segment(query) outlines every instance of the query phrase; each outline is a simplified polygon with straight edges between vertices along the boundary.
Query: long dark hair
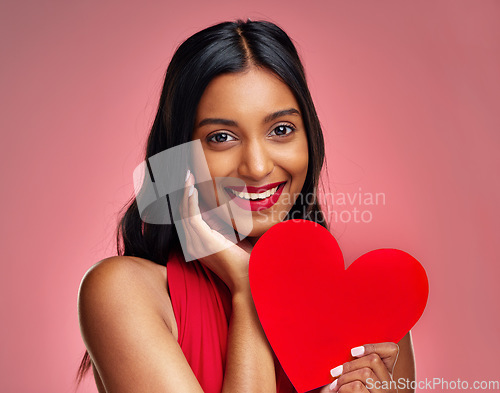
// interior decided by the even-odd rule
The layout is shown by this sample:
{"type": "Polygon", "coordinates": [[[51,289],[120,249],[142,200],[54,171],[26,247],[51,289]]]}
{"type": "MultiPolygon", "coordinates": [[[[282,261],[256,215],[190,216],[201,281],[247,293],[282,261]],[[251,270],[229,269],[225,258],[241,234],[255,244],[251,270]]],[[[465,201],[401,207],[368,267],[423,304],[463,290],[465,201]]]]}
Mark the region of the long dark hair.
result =
{"type": "MultiPolygon", "coordinates": [[[[212,79],[220,74],[241,72],[252,66],[261,67],[271,71],[277,76],[290,88],[299,104],[307,134],[309,155],[309,163],[306,178],[301,193],[286,218],[300,218],[314,221],[327,228],[326,220],[318,201],[319,176],[324,162],[324,142],[320,123],[307,85],[303,67],[294,45],[286,33],[275,24],[265,21],[253,21],[249,20],[221,23],[207,28],[188,38],[176,51],[167,69],[155,119],[147,141],[145,159],[170,148],[190,141],[194,127],[197,106],[205,89],[212,79]]],[[[125,206],[126,210],[119,223],[116,234],[118,255],[142,257],[161,265],[165,264],[171,251],[180,247],[174,225],[157,225],[142,221],[135,196],[125,206]]],[[[91,365],[90,355],[86,352],[81,362],[77,376],[79,383],[91,365]]]]}

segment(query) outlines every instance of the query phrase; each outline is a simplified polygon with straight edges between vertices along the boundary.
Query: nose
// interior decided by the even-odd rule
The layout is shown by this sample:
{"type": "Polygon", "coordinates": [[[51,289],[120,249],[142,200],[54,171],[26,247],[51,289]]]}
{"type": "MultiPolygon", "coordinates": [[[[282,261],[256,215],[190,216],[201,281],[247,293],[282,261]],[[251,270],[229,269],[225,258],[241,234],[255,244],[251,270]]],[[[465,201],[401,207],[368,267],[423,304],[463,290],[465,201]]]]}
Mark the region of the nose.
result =
{"type": "Polygon", "coordinates": [[[270,174],[274,168],[274,162],[267,145],[265,147],[265,142],[253,140],[255,141],[248,141],[243,147],[239,165],[238,168],[238,174],[242,177],[254,181],[260,181],[270,174]]]}

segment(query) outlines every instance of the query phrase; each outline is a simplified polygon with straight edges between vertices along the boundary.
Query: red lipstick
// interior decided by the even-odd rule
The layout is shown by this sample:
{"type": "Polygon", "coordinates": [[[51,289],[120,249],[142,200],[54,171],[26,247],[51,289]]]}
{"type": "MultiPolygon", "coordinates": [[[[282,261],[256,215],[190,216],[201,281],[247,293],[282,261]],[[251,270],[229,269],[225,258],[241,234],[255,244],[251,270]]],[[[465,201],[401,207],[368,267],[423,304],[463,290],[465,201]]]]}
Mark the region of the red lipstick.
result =
{"type": "Polygon", "coordinates": [[[257,187],[247,186],[225,186],[226,191],[229,195],[234,203],[241,208],[246,210],[257,211],[264,210],[269,208],[273,206],[278,200],[285,186],[286,182],[277,182],[266,185],[257,187]],[[256,199],[254,200],[250,199],[242,198],[234,194],[231,189],[235,191],[241,192],[252,193],[261,193],[278,186],[278,188],[274,194],[266,198],[262,199],[256,199]]]}
{"type": "Polygon", "coordinates": [[[264,192],[277,186],[285,182],[275,182],[277,183],[273,183],[261,186],[256,187],[250,186],[226,186],[226,187],[234,190],[240,192],[244,191],[248,193],[259,193],[264,192]]]}

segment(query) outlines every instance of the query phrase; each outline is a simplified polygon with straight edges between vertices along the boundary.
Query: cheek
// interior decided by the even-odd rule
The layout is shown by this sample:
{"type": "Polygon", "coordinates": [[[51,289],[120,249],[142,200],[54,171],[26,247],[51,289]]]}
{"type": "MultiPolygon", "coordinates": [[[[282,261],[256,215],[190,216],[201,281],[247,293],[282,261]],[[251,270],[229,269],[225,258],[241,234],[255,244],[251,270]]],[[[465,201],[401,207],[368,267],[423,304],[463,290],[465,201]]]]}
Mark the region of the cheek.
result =
{"type": "Polygon", "coordinates": [[[302,183],[304,181],[307,173],[309,161],[308,153],[307,148],[305,152],[298,153],[295,159],[291,161],[290,166],[290,170],[292,173],[292,175],[297,177],[297,179],[302,179],[302,183]]]}
{"type": "Polygon", "coordinates": [[[292,192],[300,192],[306,177],[309,161],[309,157],[307,145],[307,141],[305,140],[300,143],[295,144],[287,149],[282,151],[280,155],[277,159],[279,161],[280,165],[291,177],[292,183],[291,181],[292,192]]]}
{"type": "Polygon", "coordinates": [[[204,151],[206,161],[210,174],[212,178],[219,177],[226,177],[230,175],[234,168],[235,158],[230,152],[216,152],[208,150],[204,151]]]}
{"type": "Polygon", "coordinates": [[[219,152],[215,152],[208,150],[204,150],[204,157],[200,155],[192,157],[192,170],[195,177],[196,187],[198,189],[200,198],[200,207],[206,209],[212,209],[220,205],[222,201],[217,201],[218,197],[223,197],[224,201],[225,195],[218,195],[221,190],[217,190],[217,188],[213,181],[207,181],[200,183],[197,174],[202,173],[206,174],[208,172],[212,180],[213,179],[223,177],[228,177],[234,164],[234,159],[231,159],[230,155],[219,152]]]}

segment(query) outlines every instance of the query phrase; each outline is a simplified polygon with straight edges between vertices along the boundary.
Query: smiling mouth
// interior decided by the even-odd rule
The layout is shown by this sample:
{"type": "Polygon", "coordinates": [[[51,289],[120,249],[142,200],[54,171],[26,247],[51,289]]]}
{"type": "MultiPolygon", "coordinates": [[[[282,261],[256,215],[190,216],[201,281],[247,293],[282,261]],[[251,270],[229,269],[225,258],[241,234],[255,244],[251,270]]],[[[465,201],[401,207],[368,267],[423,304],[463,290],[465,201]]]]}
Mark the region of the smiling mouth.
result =
{"type": "Polygon", "coordinates": [[[275,194],[279,186],[278,186],[261,193],[253,193],[239,192],[232,189],[229,189],[231,193],[232,193],[238,197],[243,199],[250,200],[260,200],[265,199],[275,194]]]}
{"type": "Polygon", "coordinates": [[[225,191],[236,205],[245,210],[257,211],[264,210],[271,208],[279,199],[287,182],[277,182],[258,187],[248,186],[230,186],[224,187],[225,191]]]}
{"type": "MultiPolygon", "coordinates": [[[[245,200],[254,201],[258,201],[266,199],[274,195],[286,182],[276,183],[268,185],[273,187],[261,192],[246,192],[237,190],[231,187],[224,187],[230,194],[245,200]]],[[[246,190],[253,191],[253,187],[247,187],[246,190]]],[[[262,187],[258,187],[261,189],[267,188],[267,186],[262,187]]],[[[244,187],[237,187],[241,189],[244,187]]]]}

